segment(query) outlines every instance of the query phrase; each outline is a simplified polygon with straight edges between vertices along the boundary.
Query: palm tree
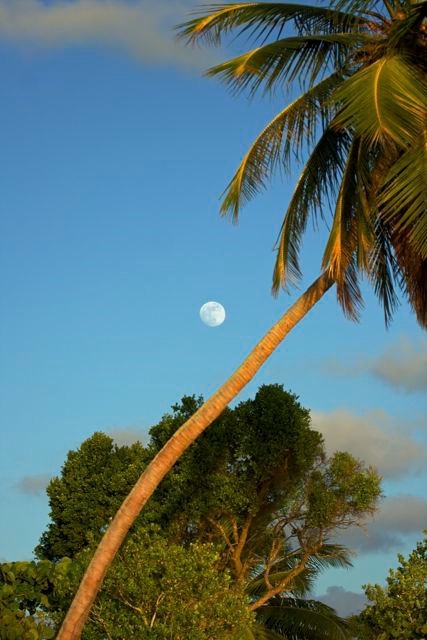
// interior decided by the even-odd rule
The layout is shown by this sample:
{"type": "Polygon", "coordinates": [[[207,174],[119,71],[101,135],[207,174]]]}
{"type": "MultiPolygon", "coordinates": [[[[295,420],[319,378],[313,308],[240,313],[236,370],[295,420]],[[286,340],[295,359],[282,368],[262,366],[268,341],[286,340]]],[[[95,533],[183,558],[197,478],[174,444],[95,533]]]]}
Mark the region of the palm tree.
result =
{"type": "Polygon", "coordinates": [[[335,283],[338,300],[346,315],[357,319],[362,303],[359,276],[366,275],[383,305],[386,323],[390,322],[397,303],[396,289],[402,290],[422,327],[427,327],[427,130],[427,24],[427,0],[340,0],[333,8],[281,3],[253,3],[217,5],[180,27],[180,35],[192,42],[202,40],[219,43],[222,36],[235,29],[260,41],[261,45],[208,71],[237,89],[266,90],[290,86],[298,79],[303,93],[289,104],[266,126],[248,151],[226,191],[221,211],[237,219],[241,206],[267,184],[269,178],[278,165],[289,171],[292,155],[304,163],[279,234],[273,280],[273,293],[291,284],[301,276],[298,255],[309,217],[325,219],[331,213],[331,226],[322,261],[321,275],[260,341],[238,369],[171,439],[146,469],[109,526],[84,577],[58,636],[62,640],[79,637],[89,610],[107,570],[135,518],[173,464],[245,386],[288,333],[335,283]],[[290,23],[294,35],[281,37],[290,23]]]}
{"type": "MultiPolygon", "coordinates": [[[[251,602],[250,607],[255,613],[255,624],[246,630],[246,640],[272,640],[285,638],[289,640],[349,640],[351,636],[350,628],[347,622],[338,616],[332,608],[320,602],[307,597],[319,572],[329,567],[351,567],[348,550],[340,545],[324,544],[316,554],[311,555],[303,571],[292,580],[282,592],[264,602],[264,596],[268,590],[265,578],[265,566],[254,567],[245,589],[251,602]]],[[[269,570],[268,580],[271,585],[280,584],[286,576],[290,575],[295,566],[293,552],[279,557],[269,570]]]]}
{"type": "Polygon", "coordinates": [[[337,616],[332,608],[318,601],[292,597],[277,597],[257,612],[255,624],[246,634],[248,640],[350,640],[352,636],[346,621],[337,616]]]}

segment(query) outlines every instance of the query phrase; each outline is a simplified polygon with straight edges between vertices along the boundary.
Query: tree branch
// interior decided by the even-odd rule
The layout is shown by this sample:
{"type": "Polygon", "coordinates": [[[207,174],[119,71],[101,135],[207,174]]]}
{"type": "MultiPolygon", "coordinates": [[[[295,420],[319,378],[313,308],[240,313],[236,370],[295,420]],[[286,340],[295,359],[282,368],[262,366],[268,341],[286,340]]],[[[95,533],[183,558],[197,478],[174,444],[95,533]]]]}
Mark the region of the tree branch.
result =
{"type": "Polygon", "coordinates": [[[309,551],[305,551],[300,562],[284,579],[279,582],[277,586],[271,588],[262,596],[255,602],[250,605],[249,608],[251,611],[255,611],[269,601],[273,597],[283,592],[286,588],[292,581],[296,577],[304,571],[307,561],[311,554],[309,551]]]}
{"type": "Polygon", "coordinates": [[[220,532],[227,546],[231,552],[232,553],[234,553],[234,546],[227,534],[224,528],[220,523],[213,519],[209,518],[207,518],[208,522],[220,532]]]}
{"type": "Polygon", "coordinates": [[[243,573],[244,565],[242,564],[241,557],[242,552],[247,540],[250,527],[253,519],[252,515],[249,514],[246,519],[241,531],[240,537],[238,536],[238,540],[237,544],[234,549],[232,556],[232,560],[234,564],[236,575],[238,580],[242,579],[244,574],[243,573]]]}

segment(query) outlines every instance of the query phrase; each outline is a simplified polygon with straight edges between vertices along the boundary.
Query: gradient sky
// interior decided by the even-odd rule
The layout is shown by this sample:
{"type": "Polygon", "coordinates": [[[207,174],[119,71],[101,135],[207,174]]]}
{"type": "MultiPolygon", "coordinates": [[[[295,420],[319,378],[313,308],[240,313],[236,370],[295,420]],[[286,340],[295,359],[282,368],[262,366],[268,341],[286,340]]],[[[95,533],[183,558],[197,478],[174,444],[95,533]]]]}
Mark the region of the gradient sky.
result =
{"type": "MultiPolygon", "coordinates": [[[[249,143],[286,100],[282,97],[249,100],[244,96],[235,97],[215,80],[203,78],[201,70],[227,53],[223,51],[191,50],[175,44],[170,26],[187,18],[194,2],[98,0],[0,2],[0,68],[2,81],[0,174],[1,186],[1,330],[0,339],[1,423],[0,496],[2,516],[0,558],[10,560],[29,559],[48,520],[48,506],[44,491],[48,479],[59,472],[67,452],[97,430],[113,433],[120,443],[141,437],[185,394],[209,395],[222,383],[296,296],[270,296],[273,246],[297,174],[273,182],[271,188],[244,209],[237,227],[217,215],[221,194],[249,143]],[[228,317],[222,326],[210,329],[200,322],[199,307],[209,299],[223,303],[228,317]]],[[[377,467],[384,478],[385,498],[377,515],[364,532],[350,531],[343,539],[358,552],[352,571],[331,571],[320,577],[316,591],[345,613],[359,606],[362,583],[383,582],[398,553],[409,553],[427,523],[426,477],[427,445],[427,341],[404,301],[388,331],[384,327],[382,312],[368,287],[364,287],[366,307],[359,325],[344,319],[332,290],[284,342],[238,399],[252,398],[261,383],[278,383],[298,394],[303,405],[312,411],[313,425],[324,433],[328,450],[346,449],[377,467]]],[[[305,286],[318,274],[324,231],[308,232],[303,257],[305,286]]]]}

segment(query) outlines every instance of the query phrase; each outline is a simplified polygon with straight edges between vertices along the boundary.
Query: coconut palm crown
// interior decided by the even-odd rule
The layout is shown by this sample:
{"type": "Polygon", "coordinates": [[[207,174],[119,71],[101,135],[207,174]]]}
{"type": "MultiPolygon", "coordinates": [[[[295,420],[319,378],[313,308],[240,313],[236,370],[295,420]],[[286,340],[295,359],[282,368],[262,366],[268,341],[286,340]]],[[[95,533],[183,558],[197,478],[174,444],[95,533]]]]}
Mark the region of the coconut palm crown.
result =
{"type": "Polygon", "coordinates": [[[258,136],[243,159],[226,191],[221,210],[222,215],[230,214],[235,222],[243,204],[264,188],[276,168],[290,172],[293,157],[305,163],[286,211],[276,246],[277,254],[273,277],[273,292],[296,282],[301,276],[299,257],[302,237],[310,218],[326,220],[332,210],[332,219],[321,265],[336,283],[339,302],[347,316],[356,319],[363,303],[358,280],[365,273],[384,307],[385,321],[389,323],[398,301],[396,289],[404,292],[422,327],[427,325],[427,1],[393,0],[339,0],[336,5],[329,8],[296,4],[260,2],[210,6],[207,13],[179,26],[179,36],[190,42],[203,41],[217,45],[232,29],[259,42],[260,46],[208,70],[207,75],[217,76],[236,90],[248,89],[252,93],[262,88],[267,91],[288,87],[298,80],[303,93],[277,114],[258,136]]]}

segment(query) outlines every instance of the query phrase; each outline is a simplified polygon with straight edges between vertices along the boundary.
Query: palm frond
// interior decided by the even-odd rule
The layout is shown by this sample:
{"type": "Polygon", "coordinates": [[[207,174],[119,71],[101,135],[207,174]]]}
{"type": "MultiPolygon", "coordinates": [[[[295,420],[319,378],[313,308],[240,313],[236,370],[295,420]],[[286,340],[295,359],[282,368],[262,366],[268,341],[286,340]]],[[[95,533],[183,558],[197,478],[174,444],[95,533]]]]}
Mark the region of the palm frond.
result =
{"type": "Polygon", "coordinates": [[[357,15],[362,14],[370,15],[382,9],[385,4],[384,0],[334,0],[331,5],[334,9],[342,11],[346,11],[348,10],[357,15]]]}
{"type": "Polygon", "coordinates": [[[203,8],[203,14],[197,13],[197,17],[177,26],[178,36],[192,43],[203,40],[207,43],[216,45],[220,44],[222,37],[235,29],[239,29],[238,35],[244,34],[254,39],[262,38],[264,42],[273,32],[280,35],[287,23],[291,22],[294,29],[300,35],[316,32],[320,33],[353,32],[368,22],[364,17],[345,12],[323,7],[300,4],[258,2],[256,3],[214,4],[203,8]]]}
{"type": "Polygon", "coordinates": [[[310,556],[307,566],[317,574],[320,572],[329,568],[347,568],[352,567],[351,557],[352,553],[345,546],[337,544],[327,543],[322,546],[317,553],[310,556]]]}
{"type": "Polygon", "coordinates": [[[427,131],[425,130],[424,135],[420,135],[413,145],[406,150],[396,162],[386,176],[384,185],[378,196],[378,202],[382,218],[387,222],[392,224],[397,231],[405,232],[408,239],[412,244],[415,251],[423,258],[427,259],[427,131]]]}
{"type": "Polygon", "coordinates": [[[258,621],[274,631],[282,634],[289,640],[346,640],[351,637],[347,623],[336,615],[335,611],[323,603],[312,600],[305,600],[294,598],[278,598],[272,600],[269,605],[262,607],[256,611],[258,621]]]}
{"type": "Polygon", "coordinates": [[[342,69],[347,58],[349,50],[370,38],[367,34],[335,33],[337,34],[295,36],[282,39],[259,47],[211,68],[206,73],[210,76],[218,76],[236,92],[249,88],[252,94],[256,92],[262,84],[266,93],[279,84],[282,88],[285,83],[291,84],[297,78],[302,86],[312,86],[319,76],[323,75],[330,66],[337,70],[342,69]]]}
{"type": "MultiPolygon", "coordinates": [[[[313,586],[316,575],[314,567],[308,567],[292,580],[290,588],[295,596],[302,596],[309,592],[313,586]]],[[[266,590],[266,585],[263,574],[261,572],[260,575],[250,581],[245,588],[245,592],[252,597],[260,596],[264,594],[266,590]]],[[[278,584],[289,575],[291,569],[282,569],[279,566],[270,573],[269,578],[270,583],[274,586],[278,584]]]]}
{"type": "Polygon", "coordinates": [[[375,200],[372,195],[372,180],[373,168],[375,164],[375,159],[379,153],[385,153],[386,151],[384,147],[368,150],[363,143],[359,143],[356,169],[357,177],[357,215],[356,236],[357,234],[356,248],[357,262],[358,268],[368,273],[369,267],[370,256],[375,237],[374,230],[376,215],[374,215],[377,210],[375,200]]]}
{"type": "Polygon", "coordinates": [[[270,629],[265,625],[261,623],[255,623],[252,630],[254,640],[283,640],[287,637],[270,629]]]}
{"type": "Polygon", "coordinates": [[[359,310],[362,305],[362,298],[358,282],[358,271],[355,267],[355,251],[358,247],[357,240],[357,233],[359,228],[358,219],[358,212],[363,217],[363,210],[358,204],[358,200],[355,196],[358,188],[357,177],[357,172],[360,144],[360,138],[354,138],[349,150],[338,195],[331,229],[322,260],[322,267],[329,270],[337,285],[337,294],[338,300],[347,316],[352,319],[357,319],[359,315],[359,310]]]}
{"type": "Polygon", "coordinates": [[[299,264],[299,253],[303,236],[310,214],[316,222],[317,215],[324,216],[323,208],[326,200],[328,204],[335,199],[351,140],[347,132],[339,130],[330,125],[323,133],[307,161],[301,173],[287,210],[279,235],[277,246],[277,254],[273,277],[272,292],[276,295],[281,287],[285,287],[289,284],[295,283],[301,276],[299,264]]]}
{"type": "Polygon", "coordinates": [[[427,259],[420,259],[419,255],[413,251],[412,245],[405,236],[405,233],[392,233],[391,242],[396,255],[401,277],[400,285],[407,297],[410,304],[416,315],[418,321],[422,328],[427,328],[427,259]]]}
{"type": "Polygon", "coordinates": [[[406,18],[392,21],[390,32],[388,39],[388,48],[398,50],[407,39],[417,37],[417,32],[422,23],[427,16],[427,2],[412,3],[408,6],[406,18]]]}
{"type": "Polygon", "coordinates": [[[369,266],[367,273],[376,294],[383,308],[385,324],[389,326],[395,311],[399,305],[399,300],[395,290],[396,283],[400,274],[387,229],[378,216],[374,229],[375,238],[369,260],[369,266]]]}
{"type": "Polygon", "coordinates": [[[265,187],[279,163],[287,173],[290,169],[291,154],[299,160],[303,145],[309,145],[313,143],[319,121],[330,121],[332,114],[330,107],[325,104],[325,100],[339,83],[342,77],[340,73],[334,73],[317,84],[295,100],[278,114],[264,129],[259,135],[249,149],[227,188],[225,197],[221,207],[221,214],[225,215],[230,212],[234,221],[237,221],[240,208],[258,192],[265,187]]]}
{"type": "Polygon", "coordinates": [[[425,80],[416,68],[399,55],[383,57],[355,74],[341,84],[332,94],[331,100],[340,104],[341,109],[335,120],[338,126],[351,128],[357,136],[362,136],[369,146],[383,139],[391,139],[403,147],[415,141],[425,128],[427,96],[427,90],[425,80]]]}

